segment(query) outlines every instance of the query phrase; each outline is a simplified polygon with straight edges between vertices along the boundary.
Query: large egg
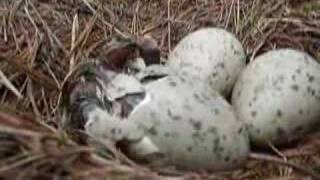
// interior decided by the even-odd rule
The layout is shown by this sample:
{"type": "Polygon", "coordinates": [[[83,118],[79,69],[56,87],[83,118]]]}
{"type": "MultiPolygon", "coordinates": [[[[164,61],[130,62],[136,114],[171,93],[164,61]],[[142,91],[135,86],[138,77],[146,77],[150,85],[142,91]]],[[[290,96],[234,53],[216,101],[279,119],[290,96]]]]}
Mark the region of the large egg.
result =
{"type": "Polygon", "coordinates": [[[270,143],[276,145],[283,145],[291,142],[311,131],[314,127],[318,127],[320,120],[320,64],[307,54],[300,51],[289,49],[279,49],[270,51],[256,58],[243,72],[239,78],[234,88],[232,98],[232,103],[239,118],[247,124],[250,133],[250,137],[253,143],[258,146],[266,146],[270,143]]]}
{"type": "Polygon", "coordinates": [[[243,47],[237,38],[232,34],[224,29],[216,28],[203,28],[191,33],[182,39],[169,55],[167,65],[171,66],[184,74],[187,74],[199,77],[214,89],[226,96],[230,93],[239,74],[244,69],[246,62],[246,56],[243,47]]]}
{"type": "Polygon", "coordinates": [[[92,107],[88,107],[88,120],[85,126],[86,132],[94,137],[103,141],[110,139],[113,141],[124,141],[126,145],[125,153],[132,158],[140,162],[148,162],[153,165],[166,167],[170,166],[174,166],[179,169],[192,170],[228,170],[242,165],[248,157],[249,149],[249,142],[247,132],[243,123],[237,120],[230,104],[227,103],[219,93],[211,94],[207,91],[201,90],[194,83],[188,83],[186,79],[175,76],[170,76],[148,83],[145,87],[146,94],[144,99],[134,108],[127,118],[120,119],[95,105],[92,107]]]}
{"type": "Polygon", "coordinates": [[[186,79],[176,76],[169,76],[150,83],[146,85],[147,100],[131,113],[129,120],[135,122],[143,127],[147,124],[149,128],[146,132],[144,137],[150,140],[144,148],[143,141],[138,148],[133,148],[131,152],[131,156],[139,156],[143,159],[144,155],[140,153],[152,143],[155,148],[148,149],[157,149],[157,153],[162,155],[160,159],[154,160],[165,165],[173,165],[182,169],[190,169],[197,170],[201,169],[218,170],[224,170],[231,169],[240,165],[246,160],[249,150],[249,141],[243,123],[237,120],[232,108],[220,94],[216,92],[209,94],[209,92],[197,87],[198,83],[188,83],[186,79]]]}

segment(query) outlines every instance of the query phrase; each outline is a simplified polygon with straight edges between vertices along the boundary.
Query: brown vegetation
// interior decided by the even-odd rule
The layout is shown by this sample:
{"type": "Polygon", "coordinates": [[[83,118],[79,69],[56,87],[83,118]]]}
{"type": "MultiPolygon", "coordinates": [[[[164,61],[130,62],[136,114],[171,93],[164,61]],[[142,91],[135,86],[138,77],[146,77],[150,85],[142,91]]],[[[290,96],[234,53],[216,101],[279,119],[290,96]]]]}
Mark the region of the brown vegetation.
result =
{"type": "MultiPolygon", "coordinates": [[[[138,36],[150,34],[157,40],[161,48],[161,54],[164,58],[180,39],[188,33],[202,27],[211,26],[222,27],[234,33],[241,40],[250,60],[262,53],[273,48],[288,47],[303,50],[320,60],[320,1],[316,0],[168,0],[155,0],[151,1],[143,0],[111,0],[107,1],[89,0],[0,0],[0,7],[0,93],[0,179],[115,179],[172,179],[232,179],[280,179],[291,180],[308,178],[291,168],[274,163],[259,161],[250,161],[244,168],[230,172],[220,173],[202,173],[180,172],[165,170],[151,170],[133,163],[121,154],[117,154],[109,158],[98,158],[95,154],[95,150],[90,147],[84,146],[71,140],[61,129],[59,123],[62,119],[59,109],[63,87],[71,73],[78,63],[89,57],[98,57],[103,60],[105,45],[113,36],[138,36]]],[[[292,147],[279,150],[274,148],[271,153],[285,161],[289,161],[319,172],[320,162],[320,139],[318,134],[311,135],[292,147]]]]}

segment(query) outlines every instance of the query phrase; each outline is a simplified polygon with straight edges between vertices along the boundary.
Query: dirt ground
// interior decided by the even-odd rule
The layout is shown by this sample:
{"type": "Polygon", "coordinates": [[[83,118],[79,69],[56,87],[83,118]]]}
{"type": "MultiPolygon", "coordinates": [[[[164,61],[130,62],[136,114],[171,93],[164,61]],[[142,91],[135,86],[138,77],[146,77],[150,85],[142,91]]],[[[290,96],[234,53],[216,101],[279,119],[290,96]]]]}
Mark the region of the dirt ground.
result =
{"type": "MultiPolygon", "coordinates": [[[[261,160],[250,160],[243,168],[229,172],[210,173],[206,172],[182,172],[147,168],[137,165],[118,151],[114,156],[106,158],[97,158],[95,150],[71,139],[60,127],[61,115],[59,108],[63,86],[67,83],[68,75],[77,64],[87,58],[103,57],[104,46],[112,36],[140,36],[148,34],[157,40],[161,49],[161,54],[165,58],[179,40],[190,32],[203,27],[222,27],[235,34],[242,43],[250,60],[262,53],[274,48],[287,47],[303,50],[320,61],[320,0],[162,0],[111,0],[107,1],[89,0],[0,0],[0,75],[7,78],[6,85],[0,85],[0,179],[111,179],[116,180],[151,179],[190,180],[225,179],[276,179],[280,180],[311,179],[293,167],[284,166],[279,163],[272,163],[261,160]],[[6,86],[14,86],[9,90],[6,86]]],[[[291,147],[280,149],[273,148],[269,154],[285,162],[293,162],[316,173],[320,173],[320,134],[315,133],[309,136],[291,147]]]]}

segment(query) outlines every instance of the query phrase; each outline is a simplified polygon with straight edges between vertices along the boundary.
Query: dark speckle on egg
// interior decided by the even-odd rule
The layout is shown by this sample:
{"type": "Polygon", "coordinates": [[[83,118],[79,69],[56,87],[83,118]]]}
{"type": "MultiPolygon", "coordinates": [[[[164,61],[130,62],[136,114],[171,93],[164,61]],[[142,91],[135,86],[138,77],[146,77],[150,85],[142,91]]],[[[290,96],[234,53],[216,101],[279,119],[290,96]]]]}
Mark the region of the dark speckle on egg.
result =
{"type": "Polygon", "coordinates": [[[173,81],[170,81],[169,84],[171,87],[176,87],[177,85],[177,83],[173,81]]]}
{"type": "Polygon", "coordinates": [[[225,68],[225,64],[222,62],[223,63],[220,63],[217,65],[223,69],[225,68]]]}
{"type": "Polygon", "coordinates": [[[185,77],[186,77],[188,73],[187,73],[183,71],[182,74],[187,74],[183,76],[178,76],[179,80],[183,83],[185,83],[187,81],[185,77]]]}
{"type": "Polygon", "coordinates": [[[309,63],[309,59],[307,55],[304,55],[304,59],[303,57],[305,63],[308,65],[309,63]]]}
{"type": "Polygon", "coordinates": [[[307,87],[307,92],[313,96],[314,96],[316,92],[315,91],[312,87],[308,86],[307,87]]]}
{"type": "Polygon", "coordinates": [[[308,80],[311,84],[314,80],[315,79],[314,76],[310,76],[309,75],[308,80]]]}
{"type": "Polygon", "coordinates": [[[214,111],[215,115],[219,115],[220,113],[219,109],[215,108],[214,111]]]}
{"type": "Polygon", "coordinates": [[[213,72],[212,75],[213,79],[214,78],[216,77],[218,73],[217,72],[213,72]]]}
{"type": "Polygon", "coordinates": [[[94,116],[93,117],[93,121],[98,122],[100,118],[98,117],[100,116],[96,115],[94,116]]]}
{"type": "Polygon", "coordinates": [[[213,147],[212,151],[215,153],[217,153],[218,152],[220,148],[219,149],[220,145],[220,140],[221,139],[217,138],[213,141],[213,147]]]}
{"type": "Polygon", "coordinates": [[[256,111],[252,111],[251,114],[252,117],[256,117],[257,113],[256,111]]]}
{"type": "Polygon", "coordinates": [[[230,79],[230,75],[227,75],[226,77],[226,81],[229,81],[230,79]]]}
{"type": "Polygon", "coordinates": [[[202,94],[201,95],[201,96],[203,100],[208,99],[206,100],[210,99],[210,96],[208,94],[204,93],[202,94]]]}
{"type": "Polygon", "coordinates": [[[223,135],[222,138],[224,141],[228,138],[227,137],[226,135],[223,135]]]}
{"type": "Polygon", "coordinates": [[[195,130],[197,131],[201,130],[202,126],[202,123],[199,121],[193,120],[195,119],[190,119],[189,121],[192,125],[195,130]]]}
{"type": "Polygon", "coordinates": [[[205,104],[206,101],[203,99],[202,98],[199,94],[195,93],[194,96],[195,99],[202,104],[205,104]]]}
{"type": "Polygon", "coordinates": [[[297,84],[293,84],[292,86],[291,84],[291,89],[295,91],[298,91],[299,90],[299,86],[297,84]]]}
{"type": "Polygon", "coordinates": [[[149,131],[150,134],[154,136],[157,136],[158,134],[158,132],[156,128],[154,127],[152,127],[149,131]]]}
{"type": "Polygon", "coordinates": [[[217,133],[217,128],[213,126],[212,126],[208,128],[208,132],[213,134],[216,135],[217,133]]]}
{"type": "Polygon", "coordinates": [[[116,128],[113,128],[110,130],[111,134],[115,134],[116,132],[116,128]]]}
{"type": "Polygon", "coordinates": [[[248,129],[252,129],[254,127],[252,123],[249,123],[248,125],[248,129]]]}
{"type": "Polygon", "coordinates": [[[241,91],[239,91],[241,90],[237,91],[237,93],[236,93],[239,98],[241,95],[241,91]]]}
{"type": "Polygon", "coordinates": [[[172,135],[168,132],[165,132],[164,135],[166,137],[170,137],[172,135]]]}
{"type": "Polygon", "coordinates": [[[188,111],[192,111],[192,107],[188,104],[184,104],[183,107],[183,108],[188,111]]]}
{"type": "Polygon", "coordinates": [[[299,109],[299,112],[297,112],[301,115],[305,114],[304,113],[303,109],[299,109]]]}
{"type": "Polygon", "coordinates": [[[309,82],[312,83],[314,81],[315,77],[311,75],[307,72],[306,75],[309,82]]]}
{"type": "Polygon", "coordinates": [[[252,101],[255,102],[257,101],[257,97],[255,97],[257,96],[253,97],[252,101]]]}
{"type": "Polygon", "coordinates": [[[278,108],[276,115],[277,113],[277,117],[281,117],[282,115],[282,111],[279,109],[278,108]]]}
{"type": "Polygon", "coordinates": [[[167,112],[169,117],[173,120],[178,121],[182,119],[182,117],[178,115],[174,115],[173,113],[169,108],[167,112]]]}
{"type": "Polygon", "coordinates": [[[198,131],[194,131],[196,132],[192,133],[192,137],[195,141],[200,142],[198,141],[203,142],[205,140],[205,136],[198,131]]]}
{"type": "Polygon", "coordinates": [[[301,69],[297,68],[299,69],[296,69],[296,73],[299,74],[301,74],[301,69]]]}
{"type": "Polygon", "coordinates": [[[230,161],[230,157],[228,156],[227,155],[224,159],[224,161],[229,162],[230,161]]]}
{"type": "Polygon", "coordinates": [[[234,44],[231,44],[231,49],[234,50],[235,49],[234,44]]]}
{"type": "Polygon", "coordinates": [[[125,88],[123,87],[118,87],[117,90],[118,91],[120,92],[125,91],[125,88]]]}

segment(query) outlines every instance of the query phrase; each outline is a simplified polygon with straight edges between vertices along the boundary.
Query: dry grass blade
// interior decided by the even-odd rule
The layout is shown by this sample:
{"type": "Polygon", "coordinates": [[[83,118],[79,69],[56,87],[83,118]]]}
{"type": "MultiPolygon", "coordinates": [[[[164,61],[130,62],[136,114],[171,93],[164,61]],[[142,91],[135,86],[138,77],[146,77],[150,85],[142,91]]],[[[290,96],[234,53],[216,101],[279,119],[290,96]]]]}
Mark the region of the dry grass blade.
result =
{"type": "MultiPolygon", "coordinates": [[[[75,43],[76,39],[79,29],[78,14],[76,14],[73,19],[72,30],[72,35],[71,46],[71,50],[74,49],[75,49],[75,43]]],[[[75,55],[76,54],[72,53],[70,61],[69,70],[73,69],[73,68],[75,65],[75,55]]]]}
{"type": "Polygon", "coordinates": [[[20,160],[8,165],[3,166],[5,167],[0,167],[0,174],[10,170],[26,164],[31,163],[34,161],[39,160],[46,157],[46,155],[44,154],[39,154],[37,155],[29,156],[26,158],[22,160],[20,160]]]}
{"type": "Polygon", "coordinates": [[[8,162],[6,167],[1,165],[0,179],[11,179],[18,178],[26,180],[33,179],[71,179],[75,177],[81,179],[103,179],[107,177],[111,179],[176,179],[180,180],[237,179],[241,180],[260,179],[308,179],[310,175],[318,178],[318,175],[304,168],[309,166],[316,171],[320,166],[319,136],[315,135],[294,147],[278,152],[285,160],[270,158],[274,163],[265,163],[269,158],[251,161],[246,164],[246,168],[216,175],[211,173],[175,172],[166,168],[153,170],[139,166],[111,146],[105,146],[110,152],[107,156],[101,157],[104,163],[93,163],[93,157],[96,153],[83,147],[82,142],[74,142],[60,127],[62,119],[60,105],[64,102],[62,89],[67,85],[73,74],[85,62],[79,61],[88,58],[97,59],[105,49],[106,40],[116,35],[121,37],[136,36],[148,34],[156,39],[160,44],[162,56],[166,57],[171,50],[184,36],[193,31],[202,27],[222,27],[235,34],[242,43],[251,61],[262,53],[274,48],[292,48],[302,50],[320,59],[320,0],[271,0],[267,1],[259,0],[182,0],[178,1],[168,0],[150,1],[138,0],[117,1],[77,0],[69,1],[43,0],[39,1],[31,0],[0,0],[0,75],[1,81],[0,90],[1,94],[0,109],[0,162],[8,162]],[[8,112],[21,116],[21,118],[9,117],[8,112]],[[290,164],[289,161],[305,165],[302,167],[290,164]],[[302,175],[303,170],[308,175],[302,175]],[[16,97],[20,98],[18,102],[16,97]]]}
{"type": "Polygon", "coordinates": [[[167,8],[168,24],[168,47],[170,53],[171,50],[171,0],[168,0],[167,8]]]}
{"type": "Polygon", "coordinates": [[[0,82],[4,85],[16,95],[18,99],[22,99],[23,97],[22,95],[10,81],[4,74],[0,69],[0,80],[1,80],[0,82]]]}
{"type": "MultiPolygon", "coordinates": [[[[19,129],[13,128],[9,126],[2,126],[4,125],[0,126],[0,132],[4,133],[15,134],[25,136],[35,137],[39,137],[41,135],[33,131],[23,129],[19,129]]],[[[0,117],[1,119],[1,114],[0,117]]]]}

